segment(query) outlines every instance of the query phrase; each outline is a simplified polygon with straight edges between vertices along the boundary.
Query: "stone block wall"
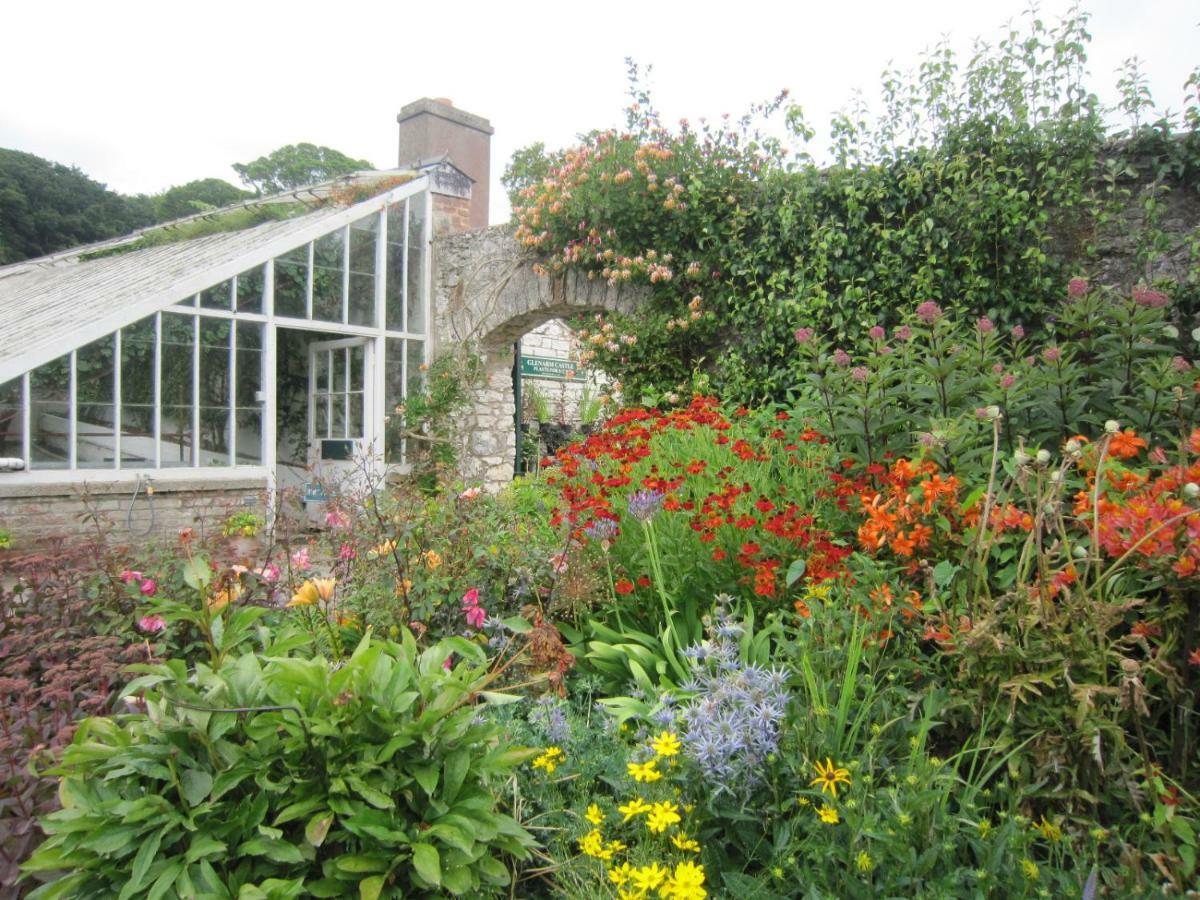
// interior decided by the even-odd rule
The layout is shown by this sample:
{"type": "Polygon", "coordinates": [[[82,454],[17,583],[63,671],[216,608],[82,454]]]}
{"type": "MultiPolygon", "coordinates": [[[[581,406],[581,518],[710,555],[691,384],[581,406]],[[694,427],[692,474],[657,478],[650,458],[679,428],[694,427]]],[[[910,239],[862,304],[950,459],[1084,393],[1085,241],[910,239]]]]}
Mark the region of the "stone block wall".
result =
{"type": "Polygon", "coordinates": [[[25,549],[52,539],[95,536],[98,523],[116,541],[160,540],[186,528],[194,528],[199,536],[218,532],[222,523],[232,512],[247,511],[266,517],[267,505],[266,478],[195,478],[172,480],[158,478],[151,496],[140,490],[135,500],[133,482],[94,482],[83,484],[0,485],[0,526],[11,532],[14,549],[25,549]]]}
{"type": "MultiPolygon", "coordinates": [[[[580,423],[579,406],[586,389],[594,398],[608,380],[601,371],[591,370],[579,373],[586,376],[587,381],[564,381],[524,376],[522,380],[523,392],[533,388],[542,394],[548,402],[552,422],[575,425],[580,423]]],[[[532,330],[520,339],[522,355],[578,361],[581,348],[573,331],[561,319],[554,319],[532,330]]],[[[528,393],[524,398],[522,422],[536,422],[536,417],[528,393]]]]}

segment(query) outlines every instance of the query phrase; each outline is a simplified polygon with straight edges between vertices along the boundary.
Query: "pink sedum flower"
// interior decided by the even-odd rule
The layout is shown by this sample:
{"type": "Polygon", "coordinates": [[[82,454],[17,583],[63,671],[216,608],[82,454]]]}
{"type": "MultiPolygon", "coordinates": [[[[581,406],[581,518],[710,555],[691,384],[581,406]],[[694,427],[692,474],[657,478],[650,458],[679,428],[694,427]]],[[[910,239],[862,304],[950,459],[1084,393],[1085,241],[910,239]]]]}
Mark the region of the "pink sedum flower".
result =
{"type": "Polygon", "coordinates": [[[868,334],[871,339],[877,341],[882,341],[886,335],[885,329],[882,326],[876,325],[869,329],[868,334]]]}
{"type": "Polygon", "coordinates": [[[988,334],[995,331],[995,326],[991,319],[985,316],[979,318],[976,323],[976,327],[981,334],[988,334]]]}
{"type": "Polygon", "coordinates": [[[1012,387],[1016,381],[1016,376],[1010,373],[1002,376],[1000,380],[1000,384],[1001,388],[1006,390],[1012,387]]]}
{"type": "Polygon", "coordinates": [[[868,380],[870,372],[865,366],[856,366],[851,371],[851,376],[854,380],[862,382],[868,380]]]}
{"type": "Polygon", "coordinates": [[[942,317],[942,311],[939,305],[933,301],[925,301],[916,307],[916,316],[923,322],[927,324],[932,324],[942,317]]]}
{"type": "Polygon", "coordinates": [[[1087,279],[1080,277],[1074,277],[1068,282],[1067,291],[1069,297],[1075,298],[1083,296],[1087,294],[1090,287],[1087,279]]]}
{"type": "Polygon", "coordinates": [[[1042,353],[1043,358],[1048,362],[1058,362],[1061,358],[1062,354],[1061,349],[1055,346],[1051,346],[1044,349],[1042,353]]]}
{"type": "Polygon", "coordinates": [[[798,343],[802,344],[810,342],[814,336],[814,329],[807,327],[802,327],[795,330],[794,337],[797,342],[798,343]]]}
{"type": "Polygon", "coordinates": [[[1136,304],[1145,308],[1160,308],[1167,305],[1169,301],[1167,296],[1161,292],[1154,290],[1140,287],[1133,290],[1133,299],[1136,304]]]}
{"type": "Polygon", "coordinates": [[[1022,325],[1013,326],[1010,333],[1014,340],[1019,340],[1025,338],[1025,331],[1022,325]]]}
{"type": "Polygon", "coordinates": [[[840,367],[844,367],[850,364],[851,360],[851,356],[839,347],[833,354],[833,360],[834,364],[840,367]]]}
{"type": "Polygon", "coordinates": [[[909,341],[912,337],[912,331],[910,327],[906,325],[902,325],[895,329],[894,336],[897,340],[904,341],[909,341]]]}

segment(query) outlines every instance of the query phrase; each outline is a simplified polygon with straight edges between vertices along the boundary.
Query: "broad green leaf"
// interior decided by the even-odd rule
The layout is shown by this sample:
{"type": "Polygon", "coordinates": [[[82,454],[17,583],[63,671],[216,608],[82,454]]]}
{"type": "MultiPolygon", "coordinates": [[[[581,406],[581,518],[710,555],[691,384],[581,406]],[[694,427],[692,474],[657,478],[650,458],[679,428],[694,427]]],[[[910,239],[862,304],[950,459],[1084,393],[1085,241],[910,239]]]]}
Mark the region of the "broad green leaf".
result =
{"type": "Polygon", "coordinates": [[[181,774],[181,784],[183,796],[189,806],[197,806],[209,796],[213,786],[213,779],[211,774],[204,770],[188,769],[181,774]]]}
{"type": "Polygon", "coordinates": [[[324,841],[334,820],[333,813],[319,813],[311,818],[306,826],[305,833],[306,840],[315,847],[319,847],[324,841]]]}
{"type": "Polygon", "coordinates": [[[412,845],[414,867],[423,880],[434,886],[440,886],[441,880],[440,859],[437,849],[432,845],[425,843],[417,843],[412,845]]]}
{"type": "Polygon", "coordinates": [[[359,882],[359,892],[360,900],[377,900],[381,894],[384,886],[384,876],[380,875],[376,875],[363,880],[359,882]]]}

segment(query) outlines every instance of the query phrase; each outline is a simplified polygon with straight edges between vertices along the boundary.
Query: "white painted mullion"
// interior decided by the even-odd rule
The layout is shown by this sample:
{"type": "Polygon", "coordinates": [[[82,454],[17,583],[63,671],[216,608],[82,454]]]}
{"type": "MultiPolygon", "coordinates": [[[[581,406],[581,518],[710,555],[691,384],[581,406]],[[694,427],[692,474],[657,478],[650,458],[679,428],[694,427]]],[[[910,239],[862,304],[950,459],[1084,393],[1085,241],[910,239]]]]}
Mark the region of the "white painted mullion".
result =
{"type": "Polygon", "coordinates": [[[154,468],[159,469],[162,465],[162,451],[161,447],[162,419],[162,312],[154,314],[154,329],[155,333],[154,342],[153,404],[154,468]]]}
{"type": "Polygon", "coordinates": [[[386,328],[386,271],[387,249],[387,207],[377,213],[374,284],[375,296],[375,322],[376,328],[382,330],[386,328]]]}
{"type": "Polygon", "coordinates": [[[114,439],[114,468],[120,469],[122,457],[122,357],[122,347],[121,330],[114,331],[114,364],[113,397],[114,412],[113,417],[114,439]]]}
{"type": "Polygon", "coordinates": [[[371,417],[364,424],[366,430],[364,436],[369,439],[371,457],[378,461],[381,471],[386,462],[386,450],[384,446],[385,422],[388,413],[385,396],[386,390],[385,368],[386,356],[386,308],[387,206],[377,213],[375,268],[375,323],[377,331],[373,343],[371,382],[373,386],[370,403],[363,412],[371,417]]]}
{"type": "Polygon", "coordinates": [[[200,452],[200,384],[201,368],[200,364],[201,356],[201,333],[199,317],[193,316],[193,361],[192,422],[192,433],[191,466],[201,467],[200,452]]]}
{"type": "Polygon", "coordinates": [[[428,362],[432,358],[428,340],[432,333],[431,322],[431,309],[430,300],[432,289],[431,249],[433,212],[431,191],[427,190],[424,192],[425,212],[423,227],[421,256],[422,260],[422,284],[423,296],[422,300],[423,318],[421,335],[425,338],[422,357],[424,362],[428,362]]]}
{"type": "MultiPolygon", "coordinates": [[[[404,415],[407,416],[407,393],[408,375],[407,371],[408,361],[408,351],[407,340],[397,341],[400,347],[401,364],[400,369],[401,373],[400,392],[400,403],[406,411],[404,415]]],[[[407,464],[407,437],[400,437],[400,465],[407,464]]],[[[403,431],[407,431],[407,422],[403,431]]]]}
{"type": "Polygon", "coordinates": [[[237,422],[236,407],[237,397],[237,321],[233,320],[230,327],[229,370],[229,409],[227,418],[228,426],[228,444],[229,466],[236,466],[237,422]]]}
{"type": "Polygon", "coordinates": [[[403,229],[403,240],[401,246],[401,283],[399,295],[399,301],[401,305],[401,313],[400,322],[402,330],[408,332],[408,279],[409,249],[408,245],[410,233],[409,219],[410,215],[410,201],[406,198],[404,202],[403,229]]]}
{"type": "Polygon", "coordinates": [[[72,470],[77,469],[77,449],[76,445],[78,428],[77,421],[77,351],[72,350],[69,355],[68,429],[68,468],[72,470]]]}
{"type": "Polygon", "coordinates": [[[22,445],[22,453],[25,471],[29,471],[32,467],[31,451],[32,443],[31,427],[32,423],[31,398],[31,374],[27,372],[21,376],[22,410],[22,426],[23,430],[22,445]]]}
{"type": "Polygon", "coordinates": [[[274,323],[274,260],[268,260],[264,266],[264,283],[263,306],[267,324],[263,327],[262,338],[261,370],[259,382],[264,402],[260,408],[262,416],[260,431],[262,443],[259,454],[268,473],[268,508],[274,510],[277,487],[276,408],[276,327],[274,323]]]}

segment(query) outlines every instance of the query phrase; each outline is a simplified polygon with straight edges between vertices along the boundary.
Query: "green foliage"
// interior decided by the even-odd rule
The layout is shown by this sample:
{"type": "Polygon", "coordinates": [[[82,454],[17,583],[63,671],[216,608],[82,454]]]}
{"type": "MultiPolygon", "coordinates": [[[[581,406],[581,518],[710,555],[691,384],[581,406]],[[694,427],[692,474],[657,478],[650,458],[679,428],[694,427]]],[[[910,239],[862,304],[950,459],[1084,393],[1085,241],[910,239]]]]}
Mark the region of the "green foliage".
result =
{"type": "Polygon", "coordinates": [[[29,153],[0,149],[0,266],[79,245],[117,236],[154,222],[153,210],[134,203],[84,175],[80,170],[42,159],[29,153]]]}
{"type": "Polygon", "coordinates": [[[201,664],[190,674],[182,660],[147,667],[127,691],[144,693],[147,713],[122,718],[86,720],[61,764],[63,809],[44,820],[49,837],[25,868],[32,873],[53,873],[55,878],[31,897],[192,896],[282,897],[329,896],[397,897],[436,892],[474,896],[511,882],[503,854],[525,857],[533,839],[509,816],[499,812],[492,786],[531,754],[500,742],[497,727],[478,723],[471,696],[486,684],[483,653],[472,643],[454,638],[420,652],[407,632],[399,644],[364,639],[352,655],[336,669],[326,660],[244,654],[213,668],[201,664]],[[441,665],[453,653],[464,657],[450,672],[441,665]]]}
{"type": "MultiPolygon", "coordinates": [[[[799,107],[776,101],[725,127],[665,126],[631,66],[632,103],[626,133],[598,132],[558,156],[547,178],[520,191],[514,207],[519,239],[545,256],[549,271],[571,266],[614,284],[633,280],[650,286],[651,302],[631,317],[614,317],[615,332],[590,347],[600,367],[620,373],[628,396],[687,390],[695,371],[709,372],[721,395],[731,400],[780,399],[791,383],[792,331],[812,321],[839,340],[857,336],[873,323],[893,324],[896,309],[927,299],[992,318],[1001,326],[1037,320],[1060,295],[1069,277],[1093,265],[1102,244],[1131,227],[1123,214],[1132,202],[1144,207],[1136,255],[1146,274],[1177,250],[1163,230],[1169,192],[1189,190],[1200,155],[1195,136],[1177,139],[1168,120],[1137,126],[1125,143],[1110,145],[1096,99],[1082,83],[1088,37],[1085,14],[1071,13],[1055,26],[1044,23],[1034,12],[993,46],[982,45],[963,63],[943,43],[927,54],[912,75],[884,72],[881,113],[872,120],[862,102],[835,117],[831,129],[832,166],[819,170],[762,133],[764,118],[779,111],[793,136],[806,142],[812,134],[799,107]],[[1131,198],[1128,184],[1150,181],[1145,192],[1131,198]]],[[[1126,78],[1133,118],[1145,115],[1145,98],[1136,73],[1126,78]]],[[[1188,270],[1169,274],[1194,294],[1197,251],[1188,270]]]]}
{"type": "Polygon", "coordinates": [[[408,452],[422,483],[433,485],[453,472],[458,453],[457,444],[459,436],[455,430],[457,416],[467,407],[471,390],[483,376],[482,361],[473,348],[462,346],[444,352],[432,361],[419,390],[410,390],[405,402],[389,419],[390,443],[408,439],[408,452]]]}
{"type": "Polygon", "coordinates": [[[250,192],[242,190],[221,179],[208,178],[193,181],[170,188],[154,198],[157,221],[167,221],[209,211],[234,204],[253,196],[250,192]]]}
{"type": "Polygon", "coordinates": [[[332,148],[305,143],[282,146],[266,155],[245,163],[234,163],[232,167],[246,184],[262,196],[314,185],[356,171],[373,169],[372,164],[364,160],[351,158],[332,148]]]}
{"type": "Polygon", "coordinates": [[[554,159],[546,153],[544,142],[537,142],[528,146],[515,150],[500,179],[506,191],[511,205],[515,207],[519,201],[522,191],[540,182],[548,177],[554,164],[554,159]]]}

